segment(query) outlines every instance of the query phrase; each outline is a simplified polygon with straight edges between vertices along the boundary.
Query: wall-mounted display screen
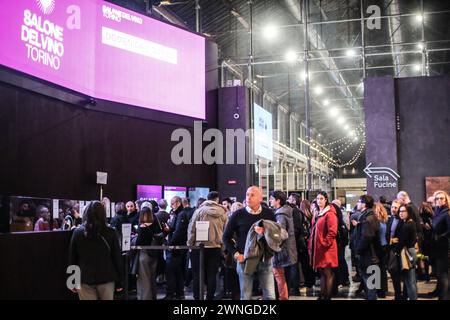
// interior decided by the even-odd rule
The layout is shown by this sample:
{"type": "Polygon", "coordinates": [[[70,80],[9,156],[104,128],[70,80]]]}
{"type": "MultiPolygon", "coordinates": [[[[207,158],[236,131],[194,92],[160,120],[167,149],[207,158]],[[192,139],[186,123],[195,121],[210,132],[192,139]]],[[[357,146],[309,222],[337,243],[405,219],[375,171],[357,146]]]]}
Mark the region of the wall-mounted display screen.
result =
{"type": "Polygon", "coordinates": [[[187,188],[186,187],[170,186],[164,186],[164,198],[167,202],[169,206],[170,204],[171,199],[175,196],[179,196],[181,198],[186,197],[187,188]]]}
{"type": "Polygon", "coordinates": [[[210,189],[209,188],[199,187],[190,187],[188,190],[188,196],[190,200],[191,204],[191,207],[193,207],[197,205],[197,202],[199,198],[202,198],[207,199],[207,196],[210,191],[210,189]]]}
{"type": "Polygon", "coordinates": [[[153,200],[157,201],[162,198],[162,186],[160,185],[137,185],[137,199],[140,200],[153,200]]]}
{"type": "Polygon", "coordinates": [[[205,39],[192,33],[104,1],[88,0],[73,1],[65,0],[35,0],[7,1],[1,0],[0,5],[0,65],[8,67],[93,97],[201,119],[205,119],[205,39]]]}
{"type": "Polygon", "coordinates": [[[272,122],[272,117],[271,113],[267,111],[255,103],[254,106],[254,135],[255,133],[254,142],[254,151],[256,155],[271,161],[273,160],[273,145],[272,122]]]}

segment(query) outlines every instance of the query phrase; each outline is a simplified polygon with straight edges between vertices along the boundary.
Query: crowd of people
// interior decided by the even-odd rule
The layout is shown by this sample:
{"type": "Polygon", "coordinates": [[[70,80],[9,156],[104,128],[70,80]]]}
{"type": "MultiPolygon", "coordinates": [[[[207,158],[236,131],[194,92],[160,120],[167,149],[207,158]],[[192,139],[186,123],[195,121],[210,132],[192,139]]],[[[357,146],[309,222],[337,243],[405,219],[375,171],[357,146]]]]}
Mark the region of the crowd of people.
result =
{"type": "Polygon", "coordinates": [[[17,211],[11,213],[11,219],[10,223],[12,231],[39,231],[62,230],[71,230],[81,225],[82,220],[78,201],[65,200],[61,200],[58,210],[58,218],[53,217],[51,212],[52,206],[51,201],[47,199],[34,199],[24,199],[20,201],[17,211]]]}
{"type": "Polygon", "coordinates": [[[185,299],[185,287],[192,286],[194,300],[203,299],[205,292],[200,292],[200,264],[199,251],[195,249],[131,250],[129,274],[125,275],[120,248],[121,225],[125,223],[132,224],[132,246],[198,246],[201,242],[205,247],[203,265],[206,300],[225,298],[248,300],[255,296],[270,300],[287,300],[290,296],[314,290],[315,285],[320,283],[319,300],[328,300],[337,295],[340,287],[350,286],[351,282],[361,283],[356,294],[370,300],[387,297],[388,291],[388,273],[392,281],[395,300],[418,299],[417,281],[428,281],[434,276],[437,280],[437,289],[429,293],[443,301],[449,298],[448,282],[450,221],[449,204],[450,198],[446,192],[438,191],[418,208],[411,201],[405,191],[398,192],[397,198],[387,202],[382,196],[377,203],[370,195],[362,195],[352,212],[347,212],[337,199],[332,201],[326,192],[319,192],[311,203],[294,193],[288,195],[278,189],[270,193],[269,203],[265,203],[260,187],[252,186],[247,190],[245,199],[241,204],[228,198],[221,200],[218,192],[211,192],[192,208],[188,198],[173,197],[169,205],[165,200],[116,203],[116,216],[107,224],[105,208],[100,201],[92,202],[83,213],[83,224],[75,229],[71,242],[70,263],[81,266],[82,286],[75,290],[81,299],[112,298],[114,289],[121,291],[126,276],[132,289],[135,283],[137,300],[156,300],[158,286],[165,280],[165,300],[185,299]],[[197,221],[207,222],[209,240],[197,239],[197,221]],[[345,251],[351,249],[351,265],[347,263],[345,251]],[[94,262],[105,258],[102,263],[94,262]]]}

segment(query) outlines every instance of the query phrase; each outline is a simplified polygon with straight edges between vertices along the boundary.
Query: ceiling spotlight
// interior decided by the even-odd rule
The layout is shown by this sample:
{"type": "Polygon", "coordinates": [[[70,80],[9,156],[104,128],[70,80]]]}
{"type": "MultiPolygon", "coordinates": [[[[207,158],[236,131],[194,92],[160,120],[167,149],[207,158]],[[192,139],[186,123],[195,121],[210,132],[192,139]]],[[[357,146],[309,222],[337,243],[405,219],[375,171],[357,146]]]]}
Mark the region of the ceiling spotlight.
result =
{"type": "Polygon", "coordinates": [[[344,116],[343,118],[342,116],[337,119],[338,124],[343,124],[345,121],[344,116]]]}
{"type": "Polygon", "coordinates": [[[413,67],[415,71],[421,71],[422,67],[420,64],[415,64],[413,67]]]}
{"type": "Polygon", "coordinates": [[[356,55],[356,51],[353,49],[348,49],[345,51],[345,55],[349,57],[355,56],[356,55]]]}
{"type": "Polygon", "coordinates": [[[323,93],[323,88],[319,86],[316,86],[314,89],[314,93],[317,95],[321,95],[319,94],[323,93]]]}
{"type": "Polygon", "coordinates": [[[354,130],[350,131],[349,135],[351,136],[355,136],[355,134],[356,134],[354,130]]]}
{"type": "Polygon", "coordinates": [[[256,84],[257,82],[257,80],[254,80],[253,83],[256,84]]]}
{"type": "Polygon", "coordinates": [[[353,141],[356,141],[354,142],[358,141],[358,137],[355,136],[353,139],[353,141]]]}
{"type": "Polygon", "coordinates": [[[338,113],[338,112],[337,108],[334,107],[330,109],[330,114],[332,117],[337,115],[338,113]]]}
{"type": "Polygon", "coordinates": [[[419,23],[421,23],[423,20],[423,16],[422,14],[418,14],[415,16],[415,20],[419,23]]]}
{"type": "Polygon", "coordinates": [[[304,71],[300,72],[300,76],[299,74],[301,80],[304,81],[305,81],[308,76],[306,72],[304,71]]]}
{"type": "Polygon", "coordinates": [[[321,134],[319,132],[318,137],[321,137],[321,134]]]}
{"type": "Polygon", "coordinates": [[[285,60],[290,63],[294,63],[297,59],[297,55],[294,50],[290,50],[286,53],[285,58],[285,60]]]}
{"type": "Polygon", "coordinates": [[[330,103],[328,99],[326,99],[323,101],[323,105],[326,106],[330,104],[328,103],[330,103]]]}
{"type": "Polygon", "coordinates": [[[424,48],[424,47],[423,43],[419,43],[417,46],[418,49],[422,51],[424,48]]]}
{"type": "Polygon", "coordinates": [[[275,25],[271,24],[270,24],[265,27],[264,26],[263,33],[265,38],[269,40],[271,40],[275,38],[278,34],[278,29],[275,25]]]}
{"type": "Polygon", "coordinates": [[[349,125],[347,124],[345,125],[344,126],[344,130],[348,130],[349,129],[349,125]]]}

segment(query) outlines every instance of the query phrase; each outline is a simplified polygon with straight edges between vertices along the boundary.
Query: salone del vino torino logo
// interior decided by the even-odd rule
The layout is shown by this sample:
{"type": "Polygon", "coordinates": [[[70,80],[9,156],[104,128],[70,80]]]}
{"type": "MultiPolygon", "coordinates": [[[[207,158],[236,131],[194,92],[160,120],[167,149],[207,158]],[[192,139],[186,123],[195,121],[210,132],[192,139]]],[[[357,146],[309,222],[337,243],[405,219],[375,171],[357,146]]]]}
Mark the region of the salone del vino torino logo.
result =
{"type": "Polygon", "coordinates": [[[52,13],[55,7],[55,0],[36,0],[36,2],[42,12],[46,15],[48,15],[52,13]]]}

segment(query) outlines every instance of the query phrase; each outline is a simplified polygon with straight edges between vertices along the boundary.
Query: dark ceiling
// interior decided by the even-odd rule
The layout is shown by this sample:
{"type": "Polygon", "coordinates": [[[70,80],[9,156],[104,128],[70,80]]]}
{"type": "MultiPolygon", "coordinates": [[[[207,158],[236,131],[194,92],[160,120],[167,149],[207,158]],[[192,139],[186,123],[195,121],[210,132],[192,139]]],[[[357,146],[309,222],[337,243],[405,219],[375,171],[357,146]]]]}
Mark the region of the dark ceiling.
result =
{"type": "MultiPolygon", "coordinates": [[[[324,143],[345,137],[349,131],[364,122],[363,101],[364,64],[367,77],[390,75],[396,77],[450,74],[450,1],[428,0],[362,0],[308,0],[308,22],[309,78],[311,103],[311,125],[324,143]],[[366,27],[362,36],[361,11],[366,19],[372,15],[366,9],[372,5],[378,6],[381,12],[380,29],[371,30],[366,27]],[[329,116],[332,108],[337,109],[337,115],[329,116]],[[344,119],[344,123],[336,123],[340,115],[344,119]],[[423,24],[417,16],[424,16],[423,24]]],[[[217,43],[220,51],[219,58],[240,69],[246,79],[250,48],[252,48],[253,76],[256,86],[267,92],[292,113],[296,114],[300,120],[304,119],[305,84],[304,73],[305,64],[303,59],[305,47],[302,0],[199,0],[200,32],[217,43]],[[270,24],[277,26],[278,34],[271,40],[266,39],[265,28],[270,24]],[[299,58],[293,63],[287,62],[285,56],[288,50],[293,50],[299,58]]],[[[196,1],[153,1],[153,10],[149,10],[144,0],[116,0],[110,1],[134,10],[145,12],[184,26],[193,32],[196,28],[196,1]]],[[[352,157],[358,148],[356,144],[339,155],[344,162],[352,157]]]]}

